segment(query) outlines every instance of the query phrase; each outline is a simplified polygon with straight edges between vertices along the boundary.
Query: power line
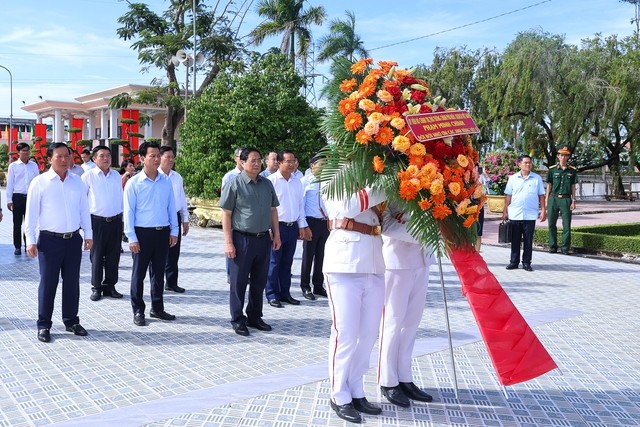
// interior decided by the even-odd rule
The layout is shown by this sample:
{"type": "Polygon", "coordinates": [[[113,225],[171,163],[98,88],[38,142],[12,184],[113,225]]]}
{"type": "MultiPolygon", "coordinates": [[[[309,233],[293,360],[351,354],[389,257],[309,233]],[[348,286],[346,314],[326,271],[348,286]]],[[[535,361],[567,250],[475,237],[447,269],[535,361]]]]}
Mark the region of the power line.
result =
{"type": "Polygon", "coordinates": [[[445,33],[457,30],[463,28],[475,25],[481,23],[493,20],[501,17],[515,13],[531,8],[535,7],[548,2],[550,2],[553,0],[545,0],[534,4],[520,8],[516,9],[497,15],[487,18],[440,31],[414,38],[386,45],[368,49],[370,51],[377,50],[411,42],[422,39],[445,33]]]}

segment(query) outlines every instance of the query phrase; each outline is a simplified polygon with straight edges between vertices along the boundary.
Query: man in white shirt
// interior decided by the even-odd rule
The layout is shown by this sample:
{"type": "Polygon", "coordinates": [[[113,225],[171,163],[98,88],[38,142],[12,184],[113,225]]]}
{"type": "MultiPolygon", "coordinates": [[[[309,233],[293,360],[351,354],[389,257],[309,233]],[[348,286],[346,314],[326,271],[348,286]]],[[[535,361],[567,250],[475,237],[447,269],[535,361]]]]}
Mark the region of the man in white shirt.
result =
{"type": "Polygon", "coordinates": [[[123,230],[123,194],[121,178],[118,172],[110,168],[112,159],[110,147],[100,145],[93,148],[93,154],[97,167],[88,170],[81,177],[87,189],[89,208],[94,239],[90,257],[92,265],[92,273],[91,277],[92,293],[90,297],[91,301],[98,301],[103,296],[122,299],[123,295],[116,290],[115,286],[118,281],[118,272],[121,250],[121,237],[123,230]]]}
{"type": "Polygon", "coordinates": [[[271,151],[264,157],[265,169],[259,174],[265,178],[274,173],[278,170],[277,151],[271,151]]]}
{"type": "Polygon", "coordinates": [[[223,177],[221,183],[221,190],[240,174],[243,170],[242,163],[240,159],[240,155],[243,148],[239,147],[234,150],[234,159],[236,164],[235,168],[227,172],[223,177]]]}
{"type": "Polygon", "coordinates": [[[290,293],[291,281],[291,268],[298,238],[305,240],[311,240],[311,232],[306,221],[304,205],[304,190],[300,180],[292,175],[296,162],[295,156],[291,151],[283,150],[278,153],[277,158],[280,166],[277,172],[268,176],[267,179],[271,181],[275,190],[280,205],[277,207],[281,245],[279,249],[271,251],[269,270],[266,288],[266,298],[271,306],[281,308],[283,302],[293,305],[299,305],[300,301],[293,298],[290,293]]]}
{"type": "Polygon", "coordinates": [[[36,163],[29,160],[30,154],[30,146],[26,143],[22,142],[17,144],[17,148],[19,157],[17,161],[12,162],[9,166],[8,170],[7,185],[7,207],[13,214],[13,242],[15,250],[14,255],[21,255],[21,249],[23,236],[22,229],[22,224],[26,211],[28,189],[32,180],[40,174],[36,163]]]}
{"type": "MultiPolygon", "coordinates": [[[[178,285],[178,262],[180,254],[181,237],[187,235],[189,231],[189,214],[187,208],[187,202],[183,184],[183,179],[180,174],[172,169],[175,162],[175,155],[172,146],[161,146],[160,151],[161,159],[159,173],[167,176],[172,185],[173,192],[177,214],[177,218],[179,229],[177,242],[175,246],[169,248],[166,266],[162,274],[166,274],[165,291],[171,291],[183,294],[186,290],[178,285]]],[[[151,264],[149,270],[151,283],[154,281],[154,272],[151,264]]]]}
{"type": "Polygon", "coordinates": [[[62,276],[62,317],[67,331],[79,336],[87,336],[87,331],[80,325],[78,316],[79,296],[79,282],[83,239],[79,232],[80,227],[84,230],[84,250],[92,248],[92,231],[86,189],[79,177],[69,173],[68,168],[71,156],[65,143],[55,143],[46,150],[51,166],[49,170],[32,181],[28,191],[25,228],[27,244],[27,254],[31,257],[39,257],[40,281],[38,291],[38,340],[49,343],[55,297],[60,275],[62,276]]]}
{"type": "MultiPolygon", "coordinates": [[[[83,162],[81,166],[84,171],[85,172],[86,172],[96,167],[96,163],[94,163],[91,159],[91,152],[88,148],[84,148],[81,154],[81,158],[83,162]]],[[[94,152],[95,154],[95,149],[94,152]]]]}

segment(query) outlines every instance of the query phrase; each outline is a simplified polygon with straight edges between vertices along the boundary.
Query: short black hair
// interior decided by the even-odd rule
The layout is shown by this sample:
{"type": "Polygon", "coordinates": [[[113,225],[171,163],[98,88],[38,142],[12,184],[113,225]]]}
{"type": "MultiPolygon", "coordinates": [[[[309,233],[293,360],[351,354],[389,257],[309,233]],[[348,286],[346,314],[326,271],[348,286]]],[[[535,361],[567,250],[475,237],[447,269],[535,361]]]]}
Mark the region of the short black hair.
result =
{"type": "Polygon", "coordinates": [[[517,163],[520,163],[523,159],[527,158],[531,160],[532,159],[530,155],[524,154],[523,154],[519,156],[517,160],[517,163]]]}
{"type": "Polygon", "coordinates": [[[312,165],[316,163],[317,161],[325,159],[326,157],[325,155],[321,153],[317,153],[311,157],[309,161],[309,165],[312,165]]]}
{"type": "MultiPolygon", "coordinates": [[[[106,150],[110,152],[108,153],[111,153],[111,149],[108,146],[104,145],[99,145],[93,148],[93,156],[94,156],[101,150],[106,150]]],[[[83,154],[84,153],[89,151],[90,150],[87,149],[83,150],[83,154]]]]}
{"type": "Polygon", "coordinates": [[[82,150],[82,154],[86,154],[91,155],[91,151],[87,148],[85,148],[82,150]]]}
{"type": "Polygon", "coordinates": [[[154,142],[143,142],[139,147],[139,155],[143,157],[145,157],[148,149],[151,148],[156,148],[160,151],[160,147],[158,143],[154,142]]]}
{"type": "Polygon", "coordinates": [[[30,150],[30,146],[27,143],[23,142],[19,142],[16,147],[17,151],[20,151],[24,149],[25,148],[29,148],[30,150]]]}
{"type": "Polygon", "coordinates": [[[55,142],[50,145],[47,149],[47,157],[51,158],[53,155],[53,151],[58,148],[63,147],[67,148],[67,149],[71,155],[72,154],[72,150],[68,147],[66,143],[62,142],[55,142]]]}
{"type": "Polygon", "coordinates": [[[285,154],[289,154],[293,155],[297,160],[297,158],[293,152],[285,149],[286,150],[281,150],[277,152],[277,160],[280,162],[284,161],[284,156],[285,154]]]}
{"type": "Polygon", "coordinates": [[[248,148],[243,148],[239,156],[242,161],[247,161],[248,157],[251,152],[257,152],[260,157],[262,157],[260,152],[257,148],[251,147],[246,147],[248,148]]]}
{"type": "Polygon", "coordinates": [[[168,145],[164,145],[160,147],[160,155],[162,156],[165,152],[169,152],[170,151],[174,153],[175,156],[175,151],[172,146],[168,145]]]}

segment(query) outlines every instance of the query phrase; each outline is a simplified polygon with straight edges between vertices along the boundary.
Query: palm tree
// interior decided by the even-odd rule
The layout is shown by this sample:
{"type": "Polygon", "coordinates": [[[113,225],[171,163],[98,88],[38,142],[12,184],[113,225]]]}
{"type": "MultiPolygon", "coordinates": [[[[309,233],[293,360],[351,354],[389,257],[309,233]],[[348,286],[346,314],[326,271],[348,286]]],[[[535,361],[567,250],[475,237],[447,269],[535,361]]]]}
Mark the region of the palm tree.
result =
{"type": "Polygon", "coordinates": [[[282,53],[295,62],[295,55],[306,56],[311,42],[311,33],[309,27],[313,25],[322,25],[326,16],[325,7],[319,6],[303,10],[304,0],[260,0],[257,9],[258,15],[267,18],[250,33],[254,44],[258,45],[262,43],[266,37],[282,34],[283,38],[280,49],[282,53]],[[295,48],[296,36],[297,38],[297,53],[295,48]]]}
{"type": "Polygon", "coordinates": [[[345,11],[348,19],[343,21],[339,19],[331,20],[329,28],[329,33],[321,38],[319,42],[321,52],[317,58],[319,62],[323,62],[337,56],[343,56],[353,63],[359,57],[368,57],[369,55],[359,35],[355,33],[355,14],[351,11],[345,11]]]}

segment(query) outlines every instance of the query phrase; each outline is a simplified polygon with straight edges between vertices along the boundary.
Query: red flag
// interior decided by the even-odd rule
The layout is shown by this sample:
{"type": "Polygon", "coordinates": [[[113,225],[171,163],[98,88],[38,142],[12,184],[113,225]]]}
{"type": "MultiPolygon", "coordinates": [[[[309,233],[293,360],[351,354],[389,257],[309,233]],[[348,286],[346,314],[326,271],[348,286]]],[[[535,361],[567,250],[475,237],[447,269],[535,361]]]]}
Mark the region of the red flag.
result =
{"type": "Polygon", "coordinates": [[[481,255],[477,251],[466,249],[451,249],[450,258],[462,284],[462,291],[469,303],[501,384],[510,385],[535,378],[558,367],[549,354],[489,269],[481,255]]]}

